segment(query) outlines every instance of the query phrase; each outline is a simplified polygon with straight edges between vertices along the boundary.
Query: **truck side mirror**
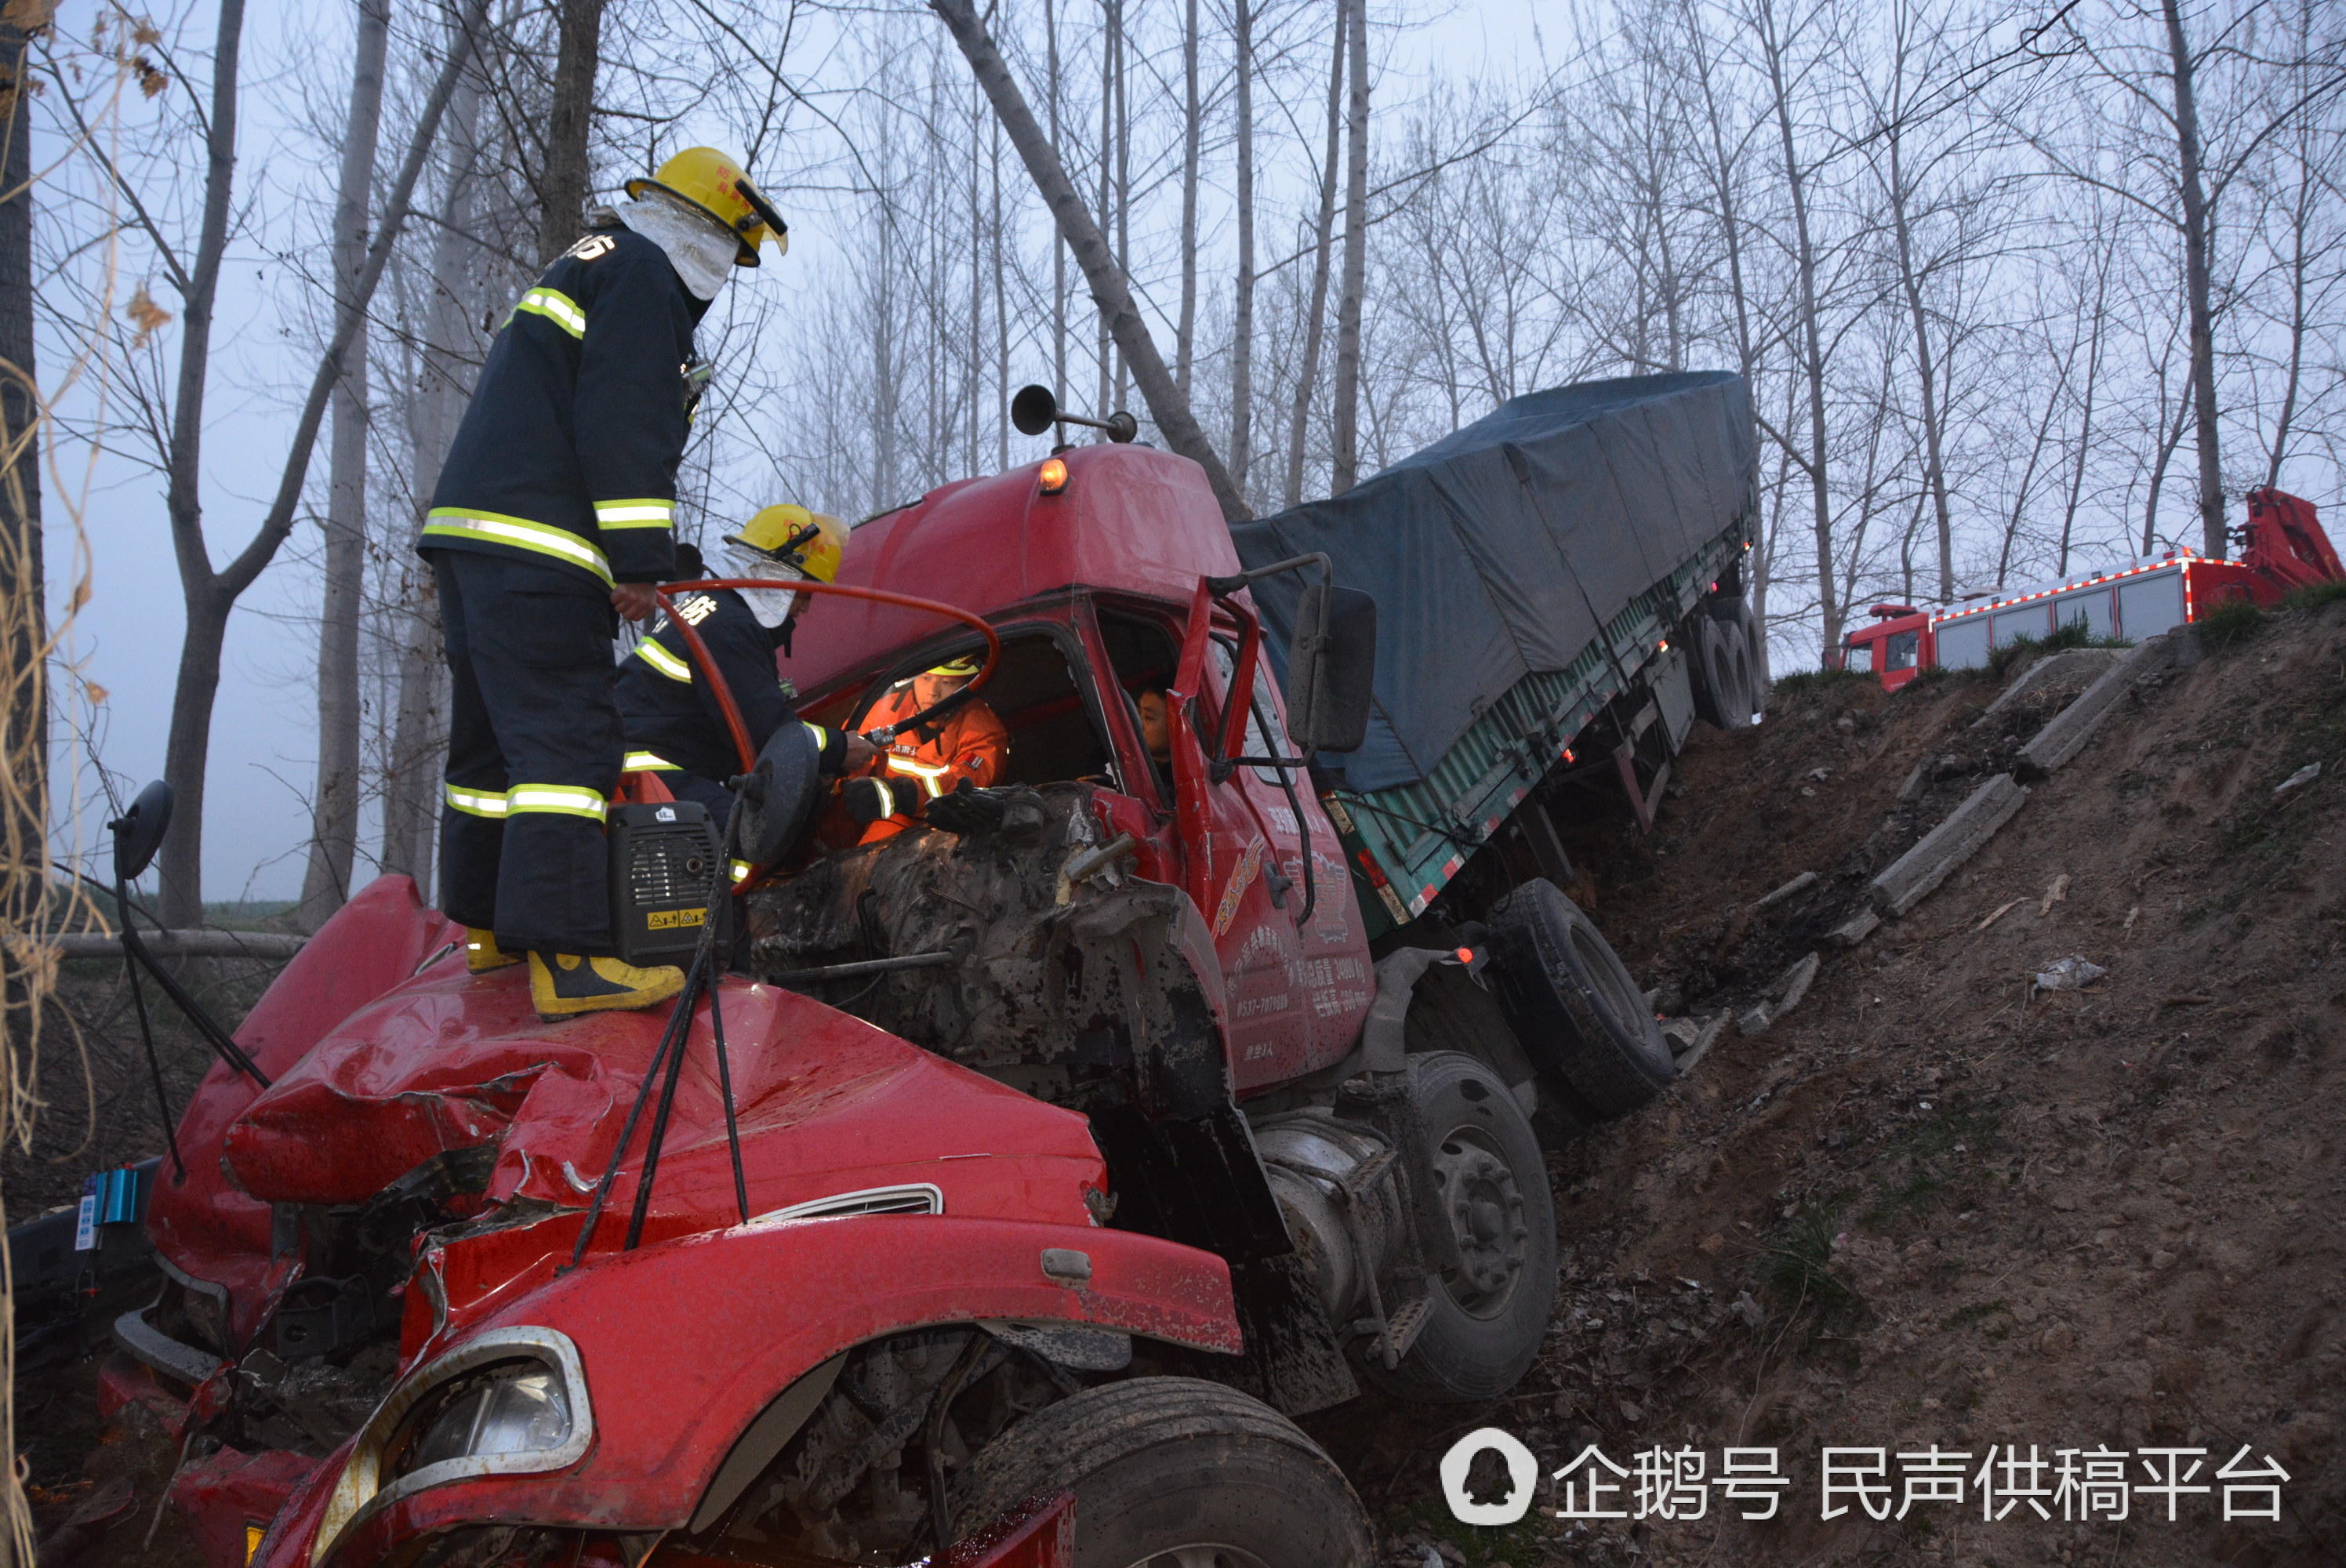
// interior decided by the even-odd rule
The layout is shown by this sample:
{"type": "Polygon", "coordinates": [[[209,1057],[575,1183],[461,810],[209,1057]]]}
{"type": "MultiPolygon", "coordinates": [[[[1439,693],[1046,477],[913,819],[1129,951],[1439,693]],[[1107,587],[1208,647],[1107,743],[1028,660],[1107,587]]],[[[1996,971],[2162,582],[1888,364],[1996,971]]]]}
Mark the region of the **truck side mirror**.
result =
{"type": "Polygon", "coordinates": [[[175,795],[167,782],[158,779],[147,785],[122,816],[107,824],[114,836],[114,869],[117,883],[126,886],[146,871],[160,846],[171,820],[175,795]]]}
{"type": "Polygon", "coordinates": [[[1360,590],[1316,583],[1304,587],[1300,598],[1287,680],[1287,723],[1290,738],[1304,751],[1350,752],[1363,744],[1372,706],[1377,608],[1372,596],[1360,590]]]}

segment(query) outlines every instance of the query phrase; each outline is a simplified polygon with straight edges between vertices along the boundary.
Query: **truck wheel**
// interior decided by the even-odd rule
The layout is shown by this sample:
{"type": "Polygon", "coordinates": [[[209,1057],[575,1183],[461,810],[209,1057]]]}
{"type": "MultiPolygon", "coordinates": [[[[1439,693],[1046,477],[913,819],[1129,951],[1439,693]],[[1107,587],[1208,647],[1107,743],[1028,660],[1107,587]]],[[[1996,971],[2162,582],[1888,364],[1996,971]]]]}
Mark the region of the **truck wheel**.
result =
{"type": "Polygon", "coordinates": [[[1766,705],[1767,683],[1763,673],[1767,667],[1764,630],[1746,598],[1739,596],[1712,601],[1711,611],[1714,617],[1740,631],[1745,690],[1755,713],[1766,705]]]}
{"type": "Polygon", "coordinates": [[[1257,1400],[1219,1384],[1187,1378],[1152,1377],[1092,1387],[1024,1417],[980,1451],[954,1491],[955,1532],[965,1536],[1028,1498],[1072,1492],[1076,1499],[1076,1568],[1369,1568],[1372,1540],[1363,1508],[1335,1463],[1293,1423],[1257,1400]]]}
{"type": "Polygon", "coordinates": [[[1721,729],[1731,730],[1749,727],[1752,706],[1749,664],[1739,626],[1708,615],[1698,616],[1693,630],[1694,653],[1700,677],[1697,693],[1698,716],[1721,729]]]}
{"type": "Polygon", "coordinates": [[[1527,1052],[1599,1118],[1616,1117],[1643,1105],[1675,1077],[1674,1060],[1637,984],[1594,923],[1553,883],[1536,879],[1524,883],[1495,907],[1488,920],[1502,1000],[1527,1052]]]}
{"type": "Polygon", "coordinates": [[[1362,1364],[1366,1379],[1389,1394],[1426,1403],[1474,1403],[1496,1399],[1513,1388],[1532,1364],[1549,1323],[1557,1280],[1557,1241],[1552,1196],[1537,1138],[1515,1098],[1485,1064],[1460,1053],[1440,1052],[1412,1058],[1410,1091],[1416,1120],[1425,1135],[1433,1198],[1449,1220],[1461,1262],[1430,1280],[1430,1317],[1397,1367],[1388,1369],[1373,1353],[1362,1364]]]}

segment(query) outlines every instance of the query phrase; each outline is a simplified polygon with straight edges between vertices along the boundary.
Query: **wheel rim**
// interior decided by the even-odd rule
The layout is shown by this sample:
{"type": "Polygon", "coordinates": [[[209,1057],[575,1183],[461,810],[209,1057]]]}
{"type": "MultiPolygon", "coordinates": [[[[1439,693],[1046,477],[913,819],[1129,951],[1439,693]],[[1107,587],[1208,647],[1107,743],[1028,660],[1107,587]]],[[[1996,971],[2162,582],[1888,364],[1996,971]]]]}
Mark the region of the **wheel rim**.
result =
{"type": "Polygon", "coordinates": [[[1511,1166],[1486,1132],[1477,1126],[1461,1126],[1442,1138],[1432,1162],[1436,1186],[1460,1253],[1460,1267],[1444,1272],[1443,1279],[1453,1301],[1468,1315],[1480,1319],[1496,1318],[1504,1311],[1527,1261],[1529,1233],[1521,1187],[1511,1166]]]}
{"type": "Polygon", "coordinates": [[[1133,1563],[1130,1568],[1271,1568],[1263,1559],[1243,1548],[1223,1543],[1191,1543],[1159,1551],[1133,1563]]]}

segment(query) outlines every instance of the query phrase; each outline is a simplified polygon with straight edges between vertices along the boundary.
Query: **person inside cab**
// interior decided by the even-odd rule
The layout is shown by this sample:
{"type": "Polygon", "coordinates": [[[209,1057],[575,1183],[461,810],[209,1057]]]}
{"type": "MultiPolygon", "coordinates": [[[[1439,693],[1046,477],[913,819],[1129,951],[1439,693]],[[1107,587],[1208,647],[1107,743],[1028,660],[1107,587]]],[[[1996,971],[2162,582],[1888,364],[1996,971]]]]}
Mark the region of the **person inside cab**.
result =
{"type": "Polygon", "coordinates": [[[617,616],[642,622],[655,608],[653,586],[673,574],[676,479],[703,372],[693,347],[694,328],[735,268],[758,266],[762,243],[787,249],[787,225],[731,158],[704,147],[670,157],[652,177],[627,182],[627,202],[595,216],[586,234],[546,268],[500,324],[440,473],[417,546],[434,569],[453,690],[442,836],[443,907],[467,928],[467,962],[477,972],[527,959],[533,1003],[543,1018],[655,1005],[682,989],[680,969],[628,965],[614,955],[604,824],[624,751],[609,651],[617,616]]]}
{"type": "Polygon", "coordinates": [[[929,803],[967,784],[981,789],[999,781],[1008,755],[1008,731],[991,708],[979,699],[961,704],[938,720],[897,728],[965,688],[982,667],[983,655],[973,653],[946,662],[896,684],[882,696],[864,718],[868,728],[898,731],[868,769],[870,777],[851,781],[846,799],[851,814],[868,821],[859,842],[876,843],[914,825],[929,803]]]}
{"type": "MultiPolygon", "coordinates": [[[[731,809],[731,796],[724,782],[743,770],[717,694],[696,667],[682,629],[663,611],[618,672],[617,692],[627,748],[624,769],[651,773],[678,799],[702,803],[720,828],[731,809]]],[[[675,617],[693,628],[730,691],[753,753],[786,723],[796,723],[795,693],[779,677],[775,656],[788,653],[797,616],[812,596],[780,587],[682,589],[671,596],[675,617]]],[[[722,543],[720,576],[789,582],[835,580],[847,535],[844,523],[791,504],[767,506],[722,543]]],[[[862,737],[808,724],[826,777],[836,779],[868,765],[877,753],[862,737]]]]}

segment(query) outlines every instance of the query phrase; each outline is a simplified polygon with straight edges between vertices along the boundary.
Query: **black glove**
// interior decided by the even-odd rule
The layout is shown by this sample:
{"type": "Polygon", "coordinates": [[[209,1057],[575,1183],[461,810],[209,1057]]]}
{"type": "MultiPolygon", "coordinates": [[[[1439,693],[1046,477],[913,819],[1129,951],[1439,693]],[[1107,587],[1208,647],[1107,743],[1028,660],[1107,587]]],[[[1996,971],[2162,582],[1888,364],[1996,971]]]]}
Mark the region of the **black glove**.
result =
{"type": "Polygon", "coordinates": [[[925,820],[931,825],[964,836],[999,830],[1007,816],[1007,806],[1000,798],[964,779],[952,793],[928,802],[925,820]]]}

